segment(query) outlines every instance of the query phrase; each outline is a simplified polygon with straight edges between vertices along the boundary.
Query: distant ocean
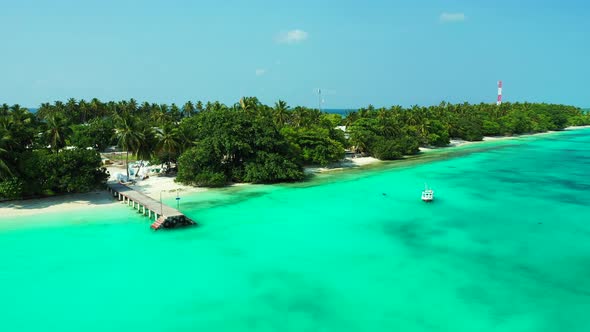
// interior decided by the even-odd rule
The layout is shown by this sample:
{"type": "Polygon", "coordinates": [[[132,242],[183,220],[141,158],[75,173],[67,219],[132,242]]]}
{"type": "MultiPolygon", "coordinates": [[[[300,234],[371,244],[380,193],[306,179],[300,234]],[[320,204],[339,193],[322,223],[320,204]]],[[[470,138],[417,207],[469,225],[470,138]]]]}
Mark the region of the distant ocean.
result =
{"type": "Polygon", "coordinates": [[[349,113],[357,110],[355,109],[325,109],[321,110],[327,113],[338,114],[345,116],[349,113]]]}
{"type": "MultiPolygon", "coordinates": [[[[352,109],[324,109],[321,111],[328,113],[339,114],[343,116],[344,116],[351,112],[356,111],[359,109],[354,109],[350,108],[352,109]]],[[[30,112],[35,113],[37,112],[38,108],[28,108],[30,112]]],[[[590,112],[590,108],[583,108],[582,111],[586,113],[590,112]]]]}

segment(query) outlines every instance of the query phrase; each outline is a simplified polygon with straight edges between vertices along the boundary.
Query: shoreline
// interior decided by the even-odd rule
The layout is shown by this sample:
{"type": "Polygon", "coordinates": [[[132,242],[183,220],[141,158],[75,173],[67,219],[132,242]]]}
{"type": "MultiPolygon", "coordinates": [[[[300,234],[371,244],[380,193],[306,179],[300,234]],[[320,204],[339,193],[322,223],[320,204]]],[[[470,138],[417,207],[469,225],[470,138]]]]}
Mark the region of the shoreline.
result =
{"type": "MultiPolygon", "coordinates": [[[[487,142],[511,140],[529,137],[535,137],[567,131],[585,129],[590,128],[590,125],[586,126],[573,126],[567,127],[560,131],[550,131],[538,133],[525,134],[509,136],[484,136],[481,141],[467,141],[459,139],[451,139],[449,144],[447,146],[439,147],[419,147],[420,153],[427,153],[435,151],[443,151],[447,149],[479,144],[487,142]]],[[[340,162],[334,163],[326,167],[306,167],[305,172],[308,174],[318,174],[330,172],[346,170],[346,169],[363,167],[364,166],[375,165],[386,162],[391,162],[396,160],[384,161],[371,157],[359,157],[355,158],[346,158],[340,162]]],[[[397,160],[400,161],[406,160],[409,157],[415,156],[417,155],[411,155],[397,160]]]]}
{"type": "Polygon", "coordinates": [[[69,194],[50,197],[11,201],[0,203],[0,222],[5,221],[11,221],[10,218],[17,217],[24,217],[50,213],[58,213],[69,212],[88,209],[90,207],[103,206],[117,203],[110,196],[107,191],[92,191],[87,193],[69,194]]]}
{"type": "MultiPolygon", "coordinates": [[[[1,202],[0,207],[0,221],[10,221],[10,217],[23,217],[36,215],[44,213],[61,213],[86,209],[100,205],[118,204],[118,202],[110,197],[106,191],[94,191],[89,193],[79,194],[73,194],[53,197],[1,202]]],[[[159,201],[160,193],[174,194],[178,191],[184,195],[215,190],[208,188],[187,186],[174,182],[175,177],[165,176],[153,176],[145,180],[138,181],[132,188],[159,201]]],[[[378,165],[387,162],[371,157],[357,157],[355,158],[348,158],[325,167],[306,167],[303,172],[307,175],[331,173],[355,169],[361,169],[365,167],[378,165]]],[[[484,137],[482,141],[451,140],[449,146],[432,148],[420,147],[420,153],[427,154],[434,151],[441,151],[453,148],[480,144],[485,142],[502,141],[557,133],[565,131],[588,129],[590,126],[565,127],[563,131],[552,131],[540,133],[509,136],[484,137]]],[[[112,165],[107,167],[110,174],[109,181],[116,180],[116,174],[125,172],[125,167],[112,165]]],[[[229,187],[247,186],[251,184],[238,183],[230,185],[229,187]]]]}

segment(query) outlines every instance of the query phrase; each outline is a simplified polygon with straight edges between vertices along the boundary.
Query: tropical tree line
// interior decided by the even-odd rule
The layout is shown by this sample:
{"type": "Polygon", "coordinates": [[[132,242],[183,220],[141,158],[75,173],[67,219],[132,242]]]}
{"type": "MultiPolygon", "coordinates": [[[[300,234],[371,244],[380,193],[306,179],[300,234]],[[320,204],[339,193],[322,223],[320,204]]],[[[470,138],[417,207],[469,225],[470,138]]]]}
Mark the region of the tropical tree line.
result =
{"type": "Polygon", "coordinates": [[[389,160],[417,153],[420,146],[446,146],[452,137],[473,141],[489,135],[509,135],[562,129],[568,125],[590,125],[590,114],[572,106],[534,103],[505,103],[499,106],[487,104],[442,104],[428,107],[413,106],[409,108],[398,106],[387,108],[366,107],[342,116],[304,107],[290,107],[282,100],[271,106],[262,104],[257,98],[247,97],[232,105],[215,102],[188,102],[181,106],[134,101],[102,102],[98,99],[47,103],[42,104],[35,114],[18,105],[9,106],[5,104],[0,106],[0,197],[11,198],[88,191],[104,183],[107,175],[102,167],[99,152],[116,145],[125,152],[127,163],[131,154],[136,158],[164,164],[177,171],[177,181],[200,186],[222,186],[232,182],[268,183],[300,180],[304,178],[303,167],[307,165],[326,165],[342,159],[346,149],[359,154],[389,160]],[[346,132],[336,127],[346,125],[346,132]]]}
{"type": "Polygon", "coordinates": [[[488,104],[451,104],[444,102],[438,105],[427,107],[413,106],[407,109],[399,106],[377,109],[371,106],[348,114],[343,120],[350,134],[348,145],[362,154],[374,156],[380,159],[396,159],[402,156],[417,153],[420,146],[430,146],[439,147],[448,145],[451,138],[473,141],[482,140],[484,136],[500,136],[543,132],[551,130],[561,130],[568,126],[583,125],[590,125],[590,115],[585,113],[580,109],[572,106],[538,103],[504,103],[500,105],[488,104]]]}
{"type": "Polygon", "coordinates": [[[27,197],[52,195],[57,193],[80,192],[85,192],[93,189],[105,181],[107,177],[105,170],[101,168],[101,157],[95,149],[76,148],[64,149],[73,133],[72,125],[59,116],[49,116],[45,118],[40,118],[25,108],[15,105],[10,107],[4,104],[0,106],[0,198],[9,199],[27,197]]]}

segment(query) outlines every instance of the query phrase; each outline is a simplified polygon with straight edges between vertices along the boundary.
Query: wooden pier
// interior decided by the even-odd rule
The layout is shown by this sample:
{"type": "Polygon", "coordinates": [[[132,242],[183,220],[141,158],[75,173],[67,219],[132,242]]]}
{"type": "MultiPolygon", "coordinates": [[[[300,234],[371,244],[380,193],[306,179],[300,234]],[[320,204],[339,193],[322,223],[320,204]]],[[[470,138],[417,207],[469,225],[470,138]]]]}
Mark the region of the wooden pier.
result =
{"type": "Polygon", "coordinates": [[[134,208],[137,208],[138,212],[154,221],[151,226],[152,229],[157,230],[161,228],[173,228],[183,226],[195,225],[196,223],[187,217],[179,211],[164,204],[125,185],[117,183],[107,183],[107,188],[112,195],[119,200],[134,208]]]}

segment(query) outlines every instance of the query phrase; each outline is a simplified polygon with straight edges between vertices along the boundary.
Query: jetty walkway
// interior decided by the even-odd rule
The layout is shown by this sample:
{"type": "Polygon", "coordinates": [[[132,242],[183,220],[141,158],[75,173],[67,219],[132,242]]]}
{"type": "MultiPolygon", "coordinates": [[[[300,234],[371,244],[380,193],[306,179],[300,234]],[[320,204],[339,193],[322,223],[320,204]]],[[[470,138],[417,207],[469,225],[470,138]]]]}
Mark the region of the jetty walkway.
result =
{"type": "Polygon", "coordinates": [[[107,186],[108,191],[119,200],[134,208],[137,208],[138,212],[149,218],[153,218],[154,221],[151,226],[152,229],[157,230],[161,228],[172,228],[182,226],[196,225],[196,223],[187,217],[181,212],[162,203],[125,185],[118,183],[109,183],[107,186]]]}

